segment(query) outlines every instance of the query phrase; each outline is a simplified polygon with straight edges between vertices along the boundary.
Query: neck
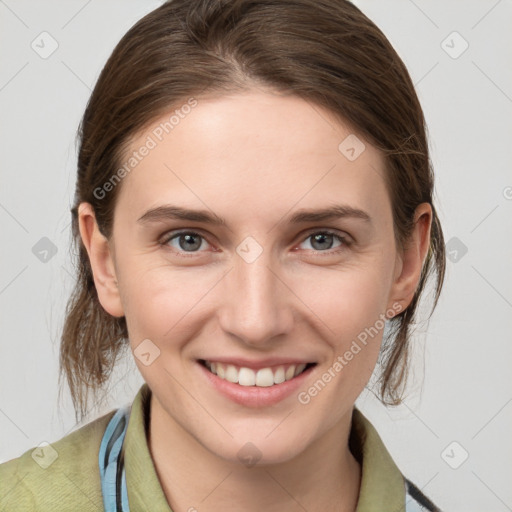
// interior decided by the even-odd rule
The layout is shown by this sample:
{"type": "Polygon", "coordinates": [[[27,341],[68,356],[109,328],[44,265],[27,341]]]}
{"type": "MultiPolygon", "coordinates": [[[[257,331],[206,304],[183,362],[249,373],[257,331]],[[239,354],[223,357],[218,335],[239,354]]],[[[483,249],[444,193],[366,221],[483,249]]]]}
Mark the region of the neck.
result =
{"type": "Polygon", "coordinates": [[[325,433],[304,451],[286,462],[250,467],[220,458],[202,445],[167,414],[152,393],[148,444],[158,477],[167,500],[173,512],[183,512],[197,510],[204,512],[236,511],[259,512],[263,509],[267,512],[300,511],[317,512],[355,512],[357,503],[361,476],[361,467],[350,451],[348,442],[352,417],[351,412],[330,430],[325,433]]]}

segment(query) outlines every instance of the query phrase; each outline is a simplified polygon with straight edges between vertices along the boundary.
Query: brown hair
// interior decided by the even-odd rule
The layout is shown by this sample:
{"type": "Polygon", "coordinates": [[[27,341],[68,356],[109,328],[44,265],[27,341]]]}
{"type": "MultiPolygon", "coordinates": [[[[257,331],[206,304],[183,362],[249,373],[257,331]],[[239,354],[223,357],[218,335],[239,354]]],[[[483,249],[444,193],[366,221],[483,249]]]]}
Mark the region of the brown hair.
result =
{"type": "Polygon", "coordinates": [[[72,216],[72,233],[77,255],[77,283],[68,303],[60,351],[61,375],[67,378],[76,410],[83,416],[87,409],[89,391],[97,392],[108,379],[122,347],[126,346],[128,335],[125,318],[115,318],[105,312],[98,300],[87,253],[80,237],[78,226],[78,205],[83,202],[92,204],[100,230],[108,239],[111,235],[114,211],[120,184],[103,197],[96,193],[118,170],[129,142],[153,121],[188,98],[239,91],[255,86],[292,94],[327,109],[383,153],[386,167],[386,180],[392,203],[395,235],[399,247],[403,247],[411,233],[415,208],[422,202],[431,203],[433,211],[430,246],[415,296],[408,308],[390,320],[392,327],[381,352],[382,374],[380,380],[381,399],[388,404],[399,404],[406,375],[410,330],[421,294],[430,275],[437,275],[432,311],[436,306],[444,279],[445,261],[443,234],[433,203],[433,173],[430,160],[424,116],[411,79],[403,63],[385,36],[356,6],[344,0],[174,0],[164,4],[141,19],[121,39],[103,69],[87,105],[79,130],[78,174],[72,216]]]}

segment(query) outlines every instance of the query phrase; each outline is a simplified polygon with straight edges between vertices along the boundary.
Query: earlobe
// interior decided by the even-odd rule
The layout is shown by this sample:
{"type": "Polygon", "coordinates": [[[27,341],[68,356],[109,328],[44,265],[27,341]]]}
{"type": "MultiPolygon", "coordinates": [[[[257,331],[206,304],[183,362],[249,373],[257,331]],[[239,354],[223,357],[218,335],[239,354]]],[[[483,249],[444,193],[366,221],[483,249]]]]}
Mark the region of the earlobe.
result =
{"type": "Polygon", "coordinates": [[[409,240],[401,253],[397,255],[397,261],[395,269],[394,281],[392,287],[388,307],[399,304],[401,307],[400,311],[405,310],[412,301],[419,283],[423,266],[428,250],[430,243],[430,233],[432,218],[432,209],[430,203],[422,203],[416,209],[414,219],[414,226],[409,240]]]}
{"type": "Polygon", "coordinates": [[[78,209],[80,234],[84,245],[87,251],[99,300],[104,309],[110,314],[115,317],[123,317],[124,313],[120,297],[112,252],[107,239],[100,231],[96,221],[94,210],[89,203],[81,203],[78,209]]]}

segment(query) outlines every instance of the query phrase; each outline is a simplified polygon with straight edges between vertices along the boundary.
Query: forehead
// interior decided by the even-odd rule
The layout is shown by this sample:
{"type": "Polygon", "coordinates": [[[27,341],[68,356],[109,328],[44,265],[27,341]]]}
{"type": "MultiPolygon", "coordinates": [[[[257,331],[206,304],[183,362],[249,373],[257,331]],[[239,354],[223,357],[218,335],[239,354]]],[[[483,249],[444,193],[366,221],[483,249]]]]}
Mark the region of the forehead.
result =
{"type": "Polygon", "coordinates": [[[119,205],[128,204],[134,216],[146,208],[160,203],[180,201],[186,207],[207,207],[223,216],[233,213],[250,216],[271,209],[277,213],[298,206],[316,206],[347,201],[355,206],[378,209],[379,204],[389,202],[384,181],[383,159],[379,152],[360,137],[347,125],[341,123],[327,110],[295,96],[285,96],[267,92],[253,91],[221,97],[196,98],[194,107],[182,108],[178,105],[156,120],[132,141],[124,161],[137,157],[123,181],[118,201],[119,205]]]}

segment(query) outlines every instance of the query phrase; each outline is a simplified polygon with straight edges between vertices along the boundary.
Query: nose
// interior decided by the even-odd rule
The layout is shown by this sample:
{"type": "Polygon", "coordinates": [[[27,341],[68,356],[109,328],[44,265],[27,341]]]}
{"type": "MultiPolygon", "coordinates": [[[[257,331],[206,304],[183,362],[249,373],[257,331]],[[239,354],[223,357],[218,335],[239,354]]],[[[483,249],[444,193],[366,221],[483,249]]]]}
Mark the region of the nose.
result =
{"type": "Polygon", "coordinates": [[[233,268],[224,279],[219,320],[223,331],[242,340],[246,345],[275,347],[276,339],[290,332],[293,326],[293,294],[286,285],[286,280],[281,276],[282,272],[272,263],[270,251],[264,250],[255,261],[249,262],[235,254],[233,268]]]}

